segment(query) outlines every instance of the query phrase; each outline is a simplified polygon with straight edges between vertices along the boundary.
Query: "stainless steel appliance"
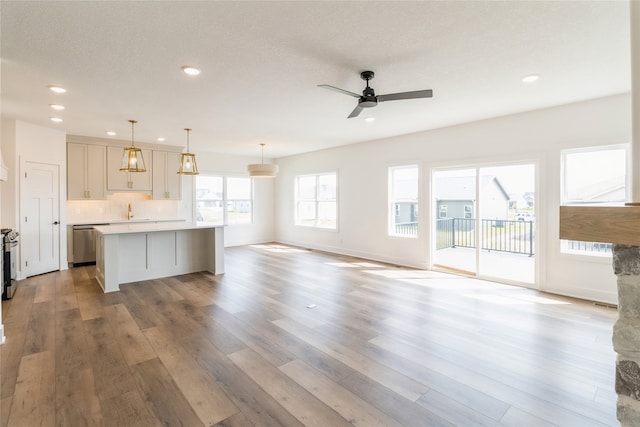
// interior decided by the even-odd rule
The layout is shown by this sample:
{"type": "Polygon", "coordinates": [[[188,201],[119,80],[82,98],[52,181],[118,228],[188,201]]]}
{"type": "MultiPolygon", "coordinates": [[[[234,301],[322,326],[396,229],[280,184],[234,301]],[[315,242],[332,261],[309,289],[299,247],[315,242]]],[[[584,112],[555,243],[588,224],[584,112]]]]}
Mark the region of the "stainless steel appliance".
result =
{"type": "Polygon", "coordinates": [[[96,260],[96,240],[94,226],[104,225],[106,224],[87,224],[83,225],[73,225],[73,265],[75,266],[81,264],[95,264],[96,260]]]}
{"type": "Polygon", "coordinates": [[[17,253],[19,241],[19,234],[17,231],[10,229],[1,229],[0,234],[2,237],[2,262],[3,266],[2,283],[2,299],[8,299],[12,298],[15,292],[17,284],[16,280],[17,272],[17,253]]]}

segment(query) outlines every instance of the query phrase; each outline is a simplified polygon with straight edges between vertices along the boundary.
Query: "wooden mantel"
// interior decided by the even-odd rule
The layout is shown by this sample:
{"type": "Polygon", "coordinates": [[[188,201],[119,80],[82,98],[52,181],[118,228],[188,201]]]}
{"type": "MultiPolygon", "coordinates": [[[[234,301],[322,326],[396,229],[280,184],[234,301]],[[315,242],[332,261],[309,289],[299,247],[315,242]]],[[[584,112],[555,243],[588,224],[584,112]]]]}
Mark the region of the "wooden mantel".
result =
{"type": "Polygon", "coordinates": [[[624,206],[560,206],[560,239],[609,243],[640,246],[640,203],[629,203],[624,206]]]}

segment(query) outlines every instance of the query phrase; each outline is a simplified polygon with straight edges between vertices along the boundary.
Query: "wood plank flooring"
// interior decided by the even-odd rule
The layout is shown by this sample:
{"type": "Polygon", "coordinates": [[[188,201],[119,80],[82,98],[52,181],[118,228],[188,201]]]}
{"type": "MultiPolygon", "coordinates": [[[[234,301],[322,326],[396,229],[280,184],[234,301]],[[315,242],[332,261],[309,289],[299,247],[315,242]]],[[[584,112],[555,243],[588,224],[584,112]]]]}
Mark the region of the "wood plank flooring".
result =
{"type": "Polygon", "coordinates": [[[615,355],[610,340],[617,311],[587,302],[436,272],[405,269],[353,258],[271,244],[231,248],[226,250],[226,275],[200,273],[123,285],[120,292],[103,294],[94,278],[95,267],[81,267],[22,280],[14,298],[2,304],[7,343],[1,347],[0,426],[351,426],[616,426],[614,382],[615,355]]]}

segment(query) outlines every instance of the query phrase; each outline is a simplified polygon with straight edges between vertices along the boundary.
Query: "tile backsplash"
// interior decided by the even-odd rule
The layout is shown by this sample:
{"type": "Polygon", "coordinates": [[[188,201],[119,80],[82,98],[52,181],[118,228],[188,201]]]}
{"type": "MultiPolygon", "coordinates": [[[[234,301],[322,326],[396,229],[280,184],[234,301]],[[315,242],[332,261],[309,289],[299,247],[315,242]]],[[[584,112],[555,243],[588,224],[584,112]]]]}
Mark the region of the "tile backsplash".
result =
{"type": "Polygon", "coordinates": [[[104,200],[67,200],[67,220],[68,224],[87,222],[99,223],[120,220],[126,220],[128,205],[131,204],[133,219],[190,219],[191,212],[188,211],[180,200],[152,200],[151,195],[144,193],[113,193],[104,200]]]}

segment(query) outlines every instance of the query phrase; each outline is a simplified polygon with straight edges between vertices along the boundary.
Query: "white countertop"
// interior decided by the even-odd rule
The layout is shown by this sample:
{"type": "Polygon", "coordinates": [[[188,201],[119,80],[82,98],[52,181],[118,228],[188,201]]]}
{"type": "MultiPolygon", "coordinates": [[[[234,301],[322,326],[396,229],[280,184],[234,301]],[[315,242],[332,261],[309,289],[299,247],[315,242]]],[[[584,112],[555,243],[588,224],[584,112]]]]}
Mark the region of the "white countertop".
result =
{"type": "Polygon", "coordinates": [[[134,218],[130,220],[124,219],[98,220],[96,221],[72,221],[66,222],[67,226],[78,225],[105,225],[127,223],[144,223],[167,222],[185,222],[188,220],[177,218],[163,218],[157,219],[145,218],[137,219],[139,218],[134,218]]]}
{"type": "Polygon", "coordinates": [[[100,226],[96,226],[94,229],[98,232],[104,235],[117,234],[140,233],[144,233],[164,231],[175,231],[197,229],[207,229],[225,227],[221,225],[200,224],[191,222],[160,222],[158,223],[151,221],[150,222],[134,223],[119,224],[100,226]]]}

